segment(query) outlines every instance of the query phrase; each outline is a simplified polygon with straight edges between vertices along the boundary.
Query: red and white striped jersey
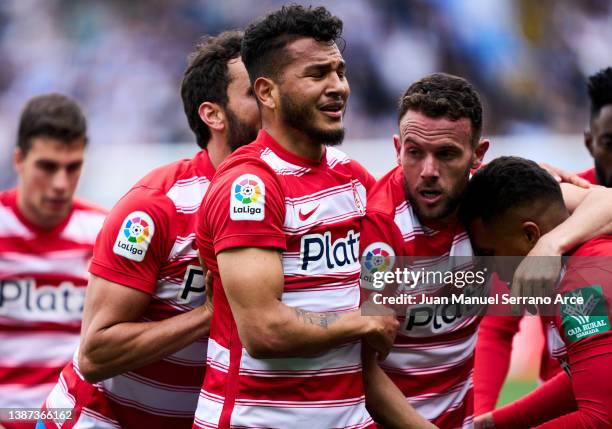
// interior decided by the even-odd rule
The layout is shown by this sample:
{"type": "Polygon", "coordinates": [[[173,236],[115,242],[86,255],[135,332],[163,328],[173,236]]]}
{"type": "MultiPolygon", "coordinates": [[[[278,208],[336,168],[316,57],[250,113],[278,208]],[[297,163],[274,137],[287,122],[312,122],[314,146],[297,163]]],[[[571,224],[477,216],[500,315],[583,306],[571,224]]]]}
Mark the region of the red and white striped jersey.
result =
{"type": "Polygon", "coordinates": [[[33,225],[22,215],[17,206],[17,194],[20,190],[14,189],[0,193],[0,408],[39,408],[55,383],[62,368],[69,362],[78,342],[85,290],[88,279],[87,267],[91,259],[95,240],[104,220],[105,211],[75,198],[70,213],[62,223],[51,230],[45,231],[33,225]]]}
{"type": "MultiPolygon", "coordinates": [[[[96,243],[90,272],[107,280],[150,294],[152,301],[142,317],[142,322],[163,320],[190,310],[203,304],[205,298],[203,273],[200,266],[195,245],[195,230],[196,214],[215,172],[206,151],[201,151],[192,159],[179,161],[154,170],[137,183],[117,204],[109,214],[96,243]]],[[[79,372],[76,356],[63,372],[58,383],[45,403],[46,408],[72,408],[76,419],[71,428],[95,427],[100,428],[186,428],[191,426],[204,373],[207,338],[202,338],[191,345],[159,361],[91,385],[85,381],[79,372]]]]}
{"type": "Polygon", "coordinates": [[[241,344],[236,325],[220,280],[215,255],[224,250],[239,247],[269,247],[281,250],[285,282],[282,301],[289,306],[320,312],[356,310],[359,306],[359,238],[360,220],[365,213],[366,191],[375,180],[364,169],[337,149],[327,148],[321,162],[309,161],[286,151],[263,130],[256,141],[240,149],[221,166],[200,211],[197,239],[201,254],[214,276],[214,311],[210,334],[205,382],[201,391],[194,424],[195,428],[339,428],[370,428],[373,423],[365,408],[360,342],[351,342],[311,358],[256,359],[251,356],[241,344]]]}
{"type": "MultiPolygon", "coordinates": [[[[415,409],[426,418],[442,429],[469,428],[473,427],[473,355],[480,317],[467,316],[456,310],[456,304],[417,304],[408,306],[405,317],[400,317],[400,327],[392,352],[380,365],[404,394],[415,409]]],[[[368,198],[367,214],[362,223],[361,244],[364,261],[371,255],[377,255],[384,251],[394,253],[396,261],[404,257],[424,257],[418,259],[419,268],[426,266],[451,266],[455,263],[448,259],[453,256],[472,257],[472,250],[468,235],[459,224],[439,225],[435,229],[421,224],[406,198],[403,183],[403,170],[397,166],[378,181],[368,198]]]]}

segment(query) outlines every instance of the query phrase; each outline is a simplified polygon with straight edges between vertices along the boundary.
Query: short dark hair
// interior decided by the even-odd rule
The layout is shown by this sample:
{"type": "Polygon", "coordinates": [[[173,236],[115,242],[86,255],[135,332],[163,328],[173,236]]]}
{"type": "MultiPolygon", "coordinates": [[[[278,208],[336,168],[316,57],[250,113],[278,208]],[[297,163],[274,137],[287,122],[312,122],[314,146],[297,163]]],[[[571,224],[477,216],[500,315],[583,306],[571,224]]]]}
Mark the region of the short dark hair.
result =
{"type": "Polygon", "coordinates": [[[276,77],[283,67],[292,60],[281,52],[290,42],[302,37],[309,37],[321,42],[335,43],[340,38],[343,28],[343,23],[338,17],[334,16],[324,7],[304,7],[300,5],[284,6],[268,15],[260,21],[253,23],[246,28],[242,45],[241,54],[252,84],[258,77],[265,76],[276,77]]]}
{"type": "Polygon", "coordinates": [[[479,218],[486,222],[503,215],[509,210],[524,206],[539,201],[544,201],[564,205],[561,189],[556,180],[545,170],[533,161],[518,157],[503,156],[496,159],[477,171],[468,183],[459,208],[459,218],[467,227],[471,221],[479,218]]]}
{"type": "Polygon", "coordinates": [[[408,110],[414,110],[432,118],[446,117],[454,121],[464,118],[469,118],[472,128],[472,144],[478,143],[482,132],[482,105],[479,95],[468,81],[460,77],[444,73],[433,73],[410,85],[400,100],[398,122],[402,119],[408,110]]]}
{"type": "Polygon", "coordinates": [[[70,97],[57,93],[50,93],[31,98],[26,104],[21,114],[17,136],[17,146],[21,151],[23,155],[27,154],[31,148],[33,138],[40,137],[49,137],[69,144],[80,138],[87,142],[87,126],[86,119],[78,103],[70,97]]]}
{"type": "Polygon", "coordinates": [[[231,59],[239,58],[242,38],[242,31],[225,31],[214,37],[210,36],[203,38],[196,47],[195,51],[190,54],[188,65],[185,71],[181,86],[181,95],[184,109],[189,125],[195,136],[199,147],[206,148],[211,136],[209,128],[201,119],[198,112],[200,105],[204,102],[218,103],[222,108],[226,108],[228,101],[227,88],[231,81],[227,64],[231,59]]]}
{"type": "Polygon", "coordinates": [[[588,82],[587,84],[589,97],[591,101],[591,119],[595,118],[600,112],[603,107],[612,103],[612,68],[610,67],[601,70],[588,78],[588,82]]]}

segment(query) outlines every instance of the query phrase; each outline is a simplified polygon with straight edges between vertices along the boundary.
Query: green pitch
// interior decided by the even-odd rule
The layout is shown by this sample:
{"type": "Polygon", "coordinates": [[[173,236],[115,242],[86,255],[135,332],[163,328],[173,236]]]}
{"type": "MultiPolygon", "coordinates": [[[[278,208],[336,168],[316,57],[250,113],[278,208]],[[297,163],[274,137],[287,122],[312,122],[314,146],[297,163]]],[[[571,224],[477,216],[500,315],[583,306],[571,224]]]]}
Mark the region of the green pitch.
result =
{"type": "Polygon", "coordinates": [[[535,389],[538,385],[537,380],[507,380],[502,389],[498,402],[498,407],[502,406],[515,400],[521,397],[535,389]]]}

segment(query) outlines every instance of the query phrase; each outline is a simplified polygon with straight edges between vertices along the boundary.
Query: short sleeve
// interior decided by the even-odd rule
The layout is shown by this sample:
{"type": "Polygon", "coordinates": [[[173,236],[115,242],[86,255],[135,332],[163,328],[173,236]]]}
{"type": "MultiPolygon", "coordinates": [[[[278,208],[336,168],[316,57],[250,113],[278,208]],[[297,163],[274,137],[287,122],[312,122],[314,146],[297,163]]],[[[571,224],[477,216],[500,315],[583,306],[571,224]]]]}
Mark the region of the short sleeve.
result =
{"type": "Polygon", "coordinates": [[[204,226],[211,238],[215,254],[228,249],[240,247],[268,247],[286,250],[286,240],[283,228],[285,214],[284,193],[276,175],[264,165],[247,161],[233,166],[219,173],[215,178],[207,194],[202,208],[204,219],[200,216],[200,224],[204,226]]]}
{"type": "Polygon", "coordinates": [[[107,280],[151,294],[154,293],[160,267],[168,255],[171,243],[168,239],[172,225],[172,214],[176,212],[170,200],[158,190],[140,187],[128,192],[110,212],[96,241],[93,258],[90,267],[91,273],[107,280]]]}
{"type": "Polygon", "coordinates": [[[376,289],[381,286],[377,286],[376,276],[383,275],[378,273],[392,271],[395,265],[397,255],[402,256],[402,236],[391,217],[380,212],[367,210],[365,217],[362,220],[360,238],[361,260],[362,267],[361,274],[361,284],[364,289],[376,289]]]}
{"type": "Polygon", "coordinates": [[[351,168],[352,166],[354,176],[363,184],[366,189],[366,192],[370,193],[370,191],[376,183],[376,180],[372,174],[368,172],[366,168],[358,162],[354,160],[351,160],[351,168]]]}

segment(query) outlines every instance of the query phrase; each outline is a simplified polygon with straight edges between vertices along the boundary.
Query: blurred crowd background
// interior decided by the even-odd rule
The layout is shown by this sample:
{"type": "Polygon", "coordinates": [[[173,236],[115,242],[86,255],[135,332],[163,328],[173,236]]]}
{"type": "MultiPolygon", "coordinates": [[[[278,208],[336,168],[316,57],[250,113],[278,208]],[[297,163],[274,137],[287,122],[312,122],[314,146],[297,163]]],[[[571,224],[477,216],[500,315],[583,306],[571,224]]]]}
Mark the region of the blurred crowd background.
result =
{"type": "MultiPolygon", "coordinates": [[[[543,134],[578,134],[584,129],[588,116],[585,77],[612,62],[612,2],[605,0],[338,0],[313,2],[326,6],[345,21],[345,51],[352,94],[347,115],[347,139],[387,138],[395,129],[397,99],[411,82],[432,71],[444,71],[467,77],[484,96],[486,135],[543,134]]],[[[94,148],[149,143],[169,144],[194,141],[183,113],[178,90],[188,54],[202,35],[242,26],[284,3],[279,0],[117,0],[95,1],[59,0],[0,0],[0,180],[3,188],[13,180],[9,159],[21,107],[30,96],[55,90],[74,96],[83,105],[89,119],[91,144],[94,148]]]]}

